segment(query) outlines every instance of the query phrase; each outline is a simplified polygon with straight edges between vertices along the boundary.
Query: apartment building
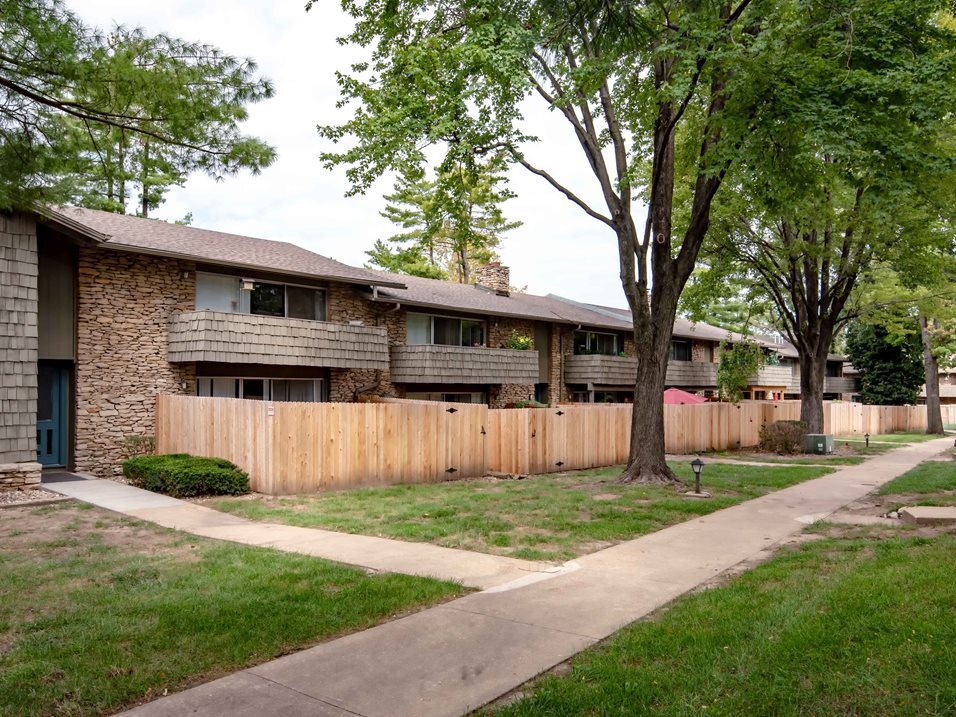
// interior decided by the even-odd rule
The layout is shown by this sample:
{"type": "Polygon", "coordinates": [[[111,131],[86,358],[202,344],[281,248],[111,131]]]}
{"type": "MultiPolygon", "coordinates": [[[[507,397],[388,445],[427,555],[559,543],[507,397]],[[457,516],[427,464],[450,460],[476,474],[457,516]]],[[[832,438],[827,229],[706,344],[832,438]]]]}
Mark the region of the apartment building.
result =
{"type": "MultiPolygon", "coordinates": [[[[0,214],[0,406],[0,487],[16,487],[38,481],[41,467],[61,466],[108,475],[118,472],[127,437],[153,434],[155,395],[167,393],[280,401],[355,401],[369,395],[484,403],[500,408],[524,402],[629,401],[636,374],[635,346],[628,312],[554,297],[512,291],[508,269],[495,263],[478,269],[476,285],[464,285],[355,268],[290,244],[92,210],[62,207],[31,213],[0,214]]],[[[719,328],[677,320],[666,383],[707,394],[715,391],[719,343],[729,335],[719,328]]],[[[781,396],[798,390],[791,365],[764,366],[751,383],[754,397],[781,396]]]]}

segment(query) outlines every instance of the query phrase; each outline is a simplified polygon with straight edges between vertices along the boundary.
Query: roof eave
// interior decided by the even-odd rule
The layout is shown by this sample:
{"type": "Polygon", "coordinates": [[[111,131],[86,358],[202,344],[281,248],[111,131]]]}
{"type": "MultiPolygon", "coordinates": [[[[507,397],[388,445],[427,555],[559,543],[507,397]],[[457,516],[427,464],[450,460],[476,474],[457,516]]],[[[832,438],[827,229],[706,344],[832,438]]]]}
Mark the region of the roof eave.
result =
{"type": "Polygon", "coordinates": [[[97,231],[81,223],[70,217],[47,206],[38,205],[32,208],[36,214],[48,224],[52,224],[57,228],[71,235],[84,238],[99,244],[108,242],[111,236],[97,231]]]}
{"type": "Polygon", "coordinates": [[[374,286],[406,289],[406,285],[396,282],[391,282],[370,278],[345,277],[336,275],[311,272],[302,272],[239,262],[213,259],[182,252],[175,252],[141,247],[113,242],[108,242],[105,248],[124,252],[191,261],[204,264],[242,269],[253,271],[266,271],[277,274],[294,277],[332,281],[362,286],[374,286]]]}

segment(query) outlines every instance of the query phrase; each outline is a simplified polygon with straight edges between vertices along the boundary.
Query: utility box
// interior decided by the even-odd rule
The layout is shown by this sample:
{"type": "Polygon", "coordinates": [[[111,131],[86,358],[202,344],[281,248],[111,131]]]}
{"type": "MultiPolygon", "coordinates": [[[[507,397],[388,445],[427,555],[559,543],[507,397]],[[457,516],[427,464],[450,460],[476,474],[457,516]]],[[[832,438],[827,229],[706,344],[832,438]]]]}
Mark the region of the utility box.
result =
{"type": "Polygon", "coordinates": [[[834,436],[829,434],[806,434],[804,444],[804,449],[806,453],[817,454],[831,454],[834,450],[834,436]]]}

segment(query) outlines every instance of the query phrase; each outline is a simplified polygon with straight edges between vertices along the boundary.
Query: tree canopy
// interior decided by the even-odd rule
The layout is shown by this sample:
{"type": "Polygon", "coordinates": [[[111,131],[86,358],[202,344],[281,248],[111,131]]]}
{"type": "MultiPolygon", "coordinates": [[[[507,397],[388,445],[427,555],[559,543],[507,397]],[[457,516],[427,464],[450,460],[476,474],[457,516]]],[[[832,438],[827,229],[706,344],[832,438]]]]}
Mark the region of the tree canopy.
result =
{"type": "Polygon", "coordinates": [[[840,330],[859,310],[857,286],[880,261],[898,267],[924,265],[944,247],[952,244],[951,230],[939,217],[952,210],[950,192],[954,167],[953,114],[956,109],[956,33],[942,20],[947,7],[945,0],[890,0],[880,3],[840,0],[834,3],[791,2],[778,17],[779,51],[767,56],[767,105],[741,148],[714,213],[714,240],[706,254],[710,274],[696,288],[715,301],[744,294],[770,296],[775,306],[780,329],[800,351],[802,418],[814,432],[822,430],[822,393],[826,356],[840,330]]]}
{"type": "Polygon", "coordinates": [[[884,326],[859,321],[850,324],[847,334],[847,348],[850,361],[860,372],[862,385],[861,396],[864,403],[878,405],[911,405],[916,403],[919,390],[924,380],[921,342],[918,333],[893,337],[884,326]]]}
{"type": "Polygon", "coordinates": [[[391,271],[430,278],[451,279],[460,283],[474,282],[474,268],[497,258],[496,250],[504,234],[521,225],[505,218],[501,204],[514,195],[507,189],[507,178],[503,173],[506,164],[499,153],[485,160],[447,162],[437,169],[435,179],[428,180],[422,168],[415,168],[397,181],[393,192],[385,197],[388,203],[383,215],[404,230],[385,241],[377,240],[372,250],[366,252],[372,265],[391,271]]]}
{"type": "Polygon", "coordinates": [[[256,172],[273,162],[276,151],[259,139],[242,134],[238,125],[247,118],[247,105],[273,96],[272,83],[257,76],[255,62],[226,55],[209,45],[119,27],[106,35],[86,25],[59,0],[0,0],[0,208],[26,206],[35,201],[74,201],[111,210],[125,210],[131,185],[139,184],[141,214],[156,206],[169,186],[181,183],[190,171],[202,171],[219,178],[246,168],[256,172]]]}

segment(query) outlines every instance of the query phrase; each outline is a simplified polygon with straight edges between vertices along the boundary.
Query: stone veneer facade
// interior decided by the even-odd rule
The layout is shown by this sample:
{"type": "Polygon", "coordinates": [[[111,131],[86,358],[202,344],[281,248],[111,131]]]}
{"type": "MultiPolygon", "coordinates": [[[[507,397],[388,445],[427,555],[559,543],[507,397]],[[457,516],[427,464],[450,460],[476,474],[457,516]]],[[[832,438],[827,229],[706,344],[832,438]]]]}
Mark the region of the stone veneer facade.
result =
{"type": "Polygon", "coordinates": [[[191,262],[95,248],[81,248],[78,255],[76,398],[75,441],[74,458],[76,468],[105,477],[120,474],[124,439],[132,435],[153,435],[155,431],[155,398],[157,394],[195,394],[195,364],[171,364],[168,360],[168,326],[172,313],[193,310],[195,301],[195,265],[191,262]]]}
{"type": "MultiPolygon", "coordinates": [[[[351,321],[360,321],[367,326],[385,326],[390,346],[405,344],[407,332],[406,314],[405,310],[395,310],[395,304],[384,302],[378,305],[362,295],[362,289],[352,285],[331,283],[328,289],[327,299],[328,321],[347,324],[351,321]]],[[[402,397],[405,391],[392,383],[388,370],[331,368],[330,373],[329,400],[333,402],[351,402],[364,395],[402,397]]]]}
{"type": "Polygon", "coordinates": [[[36,459],[38,324],[38,259],[36,225],[32,216],[21,213],[0,213],[0,417],[0,490],[28,488],[40,482],[40,466],[36,459]]]}
{"type": "MultiPolygon", "coordinates": [[[[513,332],[521,336],[534,338],[535,334],[535,321],[528,319],[501,317],[489,317],[487,346],[497,348],[509,348],[510,340],[513,332]]],[[[488,399],[490,408],[502,408],[514,403],[533,400],[534,396],[534,384],[494,384],[489,387],[488,399]]],[[[486,265],[485,269],[494,270],[493,265],[486,265]]]]}

